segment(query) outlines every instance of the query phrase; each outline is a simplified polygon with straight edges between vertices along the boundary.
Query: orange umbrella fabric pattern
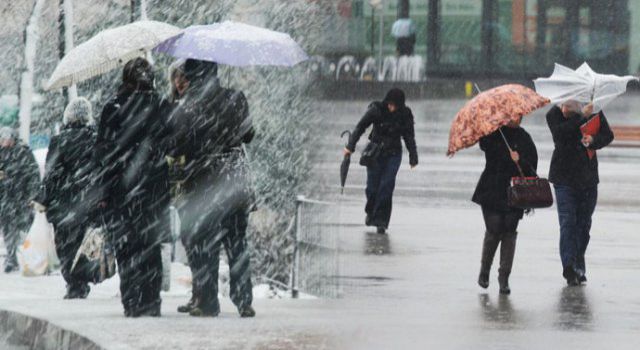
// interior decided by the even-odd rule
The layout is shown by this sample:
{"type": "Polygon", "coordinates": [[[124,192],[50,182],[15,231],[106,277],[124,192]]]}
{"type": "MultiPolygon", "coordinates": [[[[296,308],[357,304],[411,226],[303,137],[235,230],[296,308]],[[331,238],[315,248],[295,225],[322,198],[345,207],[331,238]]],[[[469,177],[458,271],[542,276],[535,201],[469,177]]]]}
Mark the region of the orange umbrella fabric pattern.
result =
{"type": "Polygon", "coordinates": [[[477,143],[481,137],[487,136],[511,121],[528,114],[548,104],[550,100],[539,95],[533,90],[519,84],[507,84],[488,90],[479,94],[469,101],[465,105],[457,114],[451,126],[447,155],[452,156],[459,150],[470,147],[477,143]]]}

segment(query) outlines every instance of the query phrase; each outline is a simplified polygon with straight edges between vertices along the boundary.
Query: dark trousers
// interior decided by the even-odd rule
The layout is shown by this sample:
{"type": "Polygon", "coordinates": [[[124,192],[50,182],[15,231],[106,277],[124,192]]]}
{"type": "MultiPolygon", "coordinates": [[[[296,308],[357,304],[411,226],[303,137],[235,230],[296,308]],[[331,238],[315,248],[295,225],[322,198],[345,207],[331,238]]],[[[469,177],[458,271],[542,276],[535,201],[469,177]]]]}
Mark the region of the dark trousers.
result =
{"type": "Polygon", "coordinates": [[[248,215],[245,210],[238,210],[220,219],[213,215],[203,224],[195,228],[191,227],[185,227],[197,232],[185,231],[194,235],[189,241],[187,249],[188,258],[193,275],[193,292],[198,300],[198,306],[202,309],[207,311],[214,310],[219,310],[218,291],[218,283],[219,257],[221,246],[224,246],[229,261],[230,283],[230,298],[239,309],[252,305],[252,288],[250,264],[250,254],[246,238],[246,232],[248,224],[248,215]]]}
{"type": "Polygon", "coordinates": [[[82,224],[60,224],[55,226],[55,244],[56,252],[61,264],[61,272],[69,290],[74,289],[82,289],[90,280],[86,273],[83,273],[83,266],[82,261],[78,262],[73,272],[71,270],[76,255],[80,247],[85,234],[86,226],[82,224]]]}
{"type": "Polygon", "coordinates": [[[4,265],[9,266],[16,267],[18,264],[16,256],[17,247],[21,244],[21,232],[27,232],[29,229],[33,220],[33,212],[28,208],[11,208],[8,210],[4,210],[0,215],[0,223],[3,234],[4,243],[7,251],[7,256],[4,265]]]}
{"type": "Polygon", "coordinates": [[[402,154],[381,156],[378,160],[376,165],[367,167],[367,186],[365,191],[367,200],[365,211],[367,215],[367,225],[388,228],[392,209],[392,199],[395,186],[396,177],[402,161],[402,154]]]}
{"type": "Polygon", "coordinates": [[[499,275],[507,279],[512,269],[515,252],[517,236],[517,228],[522,215],[519,211],[508,211],[508,212],[492,210],[483,206],[482,211],[486,229],[483,246],[481,265],[481,272],[489,274],[492,263],[499,244],[501,249],[500,254],[500,262],[499,275]]]}
{"type": "Polygon", "coordinates": [[[137,213],[141,216],[136,220],[125,215],[110,225],[110,232],[115,237],[114,244],[120,279],[120,286],[121,300],[124,307],[126,316],[133,316],[150,315],[157,311],[159,316],[161,301],[160,294],[162,282],[162,263],[160,242],[151,239],[154,235],[151,231],[156,228],[151,224],[143,225],[145,215],[140,212],[128,210],[129,213],[137,213]]]}
{"type": "Polygon", "coordinates": [[[568,186],[554,185],[560,228],[560,255],[564,271],[571,268],[580,276],[586,273],[585,255],[590,239],[590,232],[592,221],[592,216],[595,210],[598,195],[597,186],[586,189],[575,189],[568,186]]]}

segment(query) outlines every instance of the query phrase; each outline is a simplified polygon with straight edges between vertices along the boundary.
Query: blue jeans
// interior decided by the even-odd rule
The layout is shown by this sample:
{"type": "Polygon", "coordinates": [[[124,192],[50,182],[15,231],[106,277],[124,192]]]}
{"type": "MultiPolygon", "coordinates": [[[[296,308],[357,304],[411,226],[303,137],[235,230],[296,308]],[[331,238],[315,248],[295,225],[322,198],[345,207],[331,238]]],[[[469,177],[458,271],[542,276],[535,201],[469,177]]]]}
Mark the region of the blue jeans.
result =
{"type": "Polygon", "coordinates": [[[583,276],[586,272],[585,255],[590,238],[590,231],[592,222],[591,218],[596,206],[597,200],[597,186],[586,189],[575,189],[568,186],[554,185],[556,197],[560,228],[560,254],[563,267],[565,270],[572,268],[579,276],[583,276]]]}
{"type": "Polygon", "coordinates": [[[366,191],[367,203],[365,209],[368,218],[367,225],[388,228],[392,207],[392,198],[395,187],[396,176],[402,161],[402,153],[393,155],[383,156],[379,158],[375,166],[367,167],[367,184],[366,191]]]}

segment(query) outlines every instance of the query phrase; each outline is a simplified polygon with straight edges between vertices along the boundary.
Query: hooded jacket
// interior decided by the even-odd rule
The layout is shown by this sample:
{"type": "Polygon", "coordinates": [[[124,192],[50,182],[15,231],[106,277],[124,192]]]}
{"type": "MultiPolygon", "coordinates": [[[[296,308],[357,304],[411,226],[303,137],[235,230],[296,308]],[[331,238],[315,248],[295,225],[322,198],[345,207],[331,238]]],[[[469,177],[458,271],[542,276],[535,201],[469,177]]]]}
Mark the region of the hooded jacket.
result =
{"type": "Polygon", "coordinates": [[[399,107],[396,112],[391,113],[383,102],[374,102],[369,105],[369,109],[357,124],[348,142],[347,147],[351,152],[355,152],[356,145],[362,135],[370,125],[374,125],[368,138],[370,141],[382,143],[382,151],[383,155],[387,155],[402,154],[401,138],[402,138],[409,153],[410,165],[414,166],[418,164],[418,159],[417,148],[415,140],[414,119],[411,109],[405,106],[399,107]]]}

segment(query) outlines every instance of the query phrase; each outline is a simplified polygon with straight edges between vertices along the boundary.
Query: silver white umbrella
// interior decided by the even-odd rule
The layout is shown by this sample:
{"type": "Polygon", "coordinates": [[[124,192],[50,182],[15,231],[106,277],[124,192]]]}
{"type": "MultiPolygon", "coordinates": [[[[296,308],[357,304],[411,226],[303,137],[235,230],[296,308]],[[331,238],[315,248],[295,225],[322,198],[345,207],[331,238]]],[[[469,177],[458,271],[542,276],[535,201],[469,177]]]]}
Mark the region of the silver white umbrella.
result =
{"type": "Polygon", "coordinates": [[[144,20],[102,31],[87,41],[77,46],[64,56],[54,71],[45,87],[46,91],[68,86],[107,72],[123,65],[131,59],[142,56],[158,44],[169,38],[179,35],[183,31],[178,27],[161,22],[144,20]]]}
{"type": "Polygon", "coordinates": [[[551,76],[547,78],[539,78],[534,81],[536,92],[540,95],[550,99],[552,103],[561,103],[571,100],[575,100],[579,102],[586,103],[593,102],[594,106],[594,112],[598,112],[617,97],[625,92],[628,82],[639,79],[635,76],[620,76],[608,74],[601,74],[594,72],[587,63],[583,63],[578,69],[574,70],[556,63],[554,70],[551,76]]]}

